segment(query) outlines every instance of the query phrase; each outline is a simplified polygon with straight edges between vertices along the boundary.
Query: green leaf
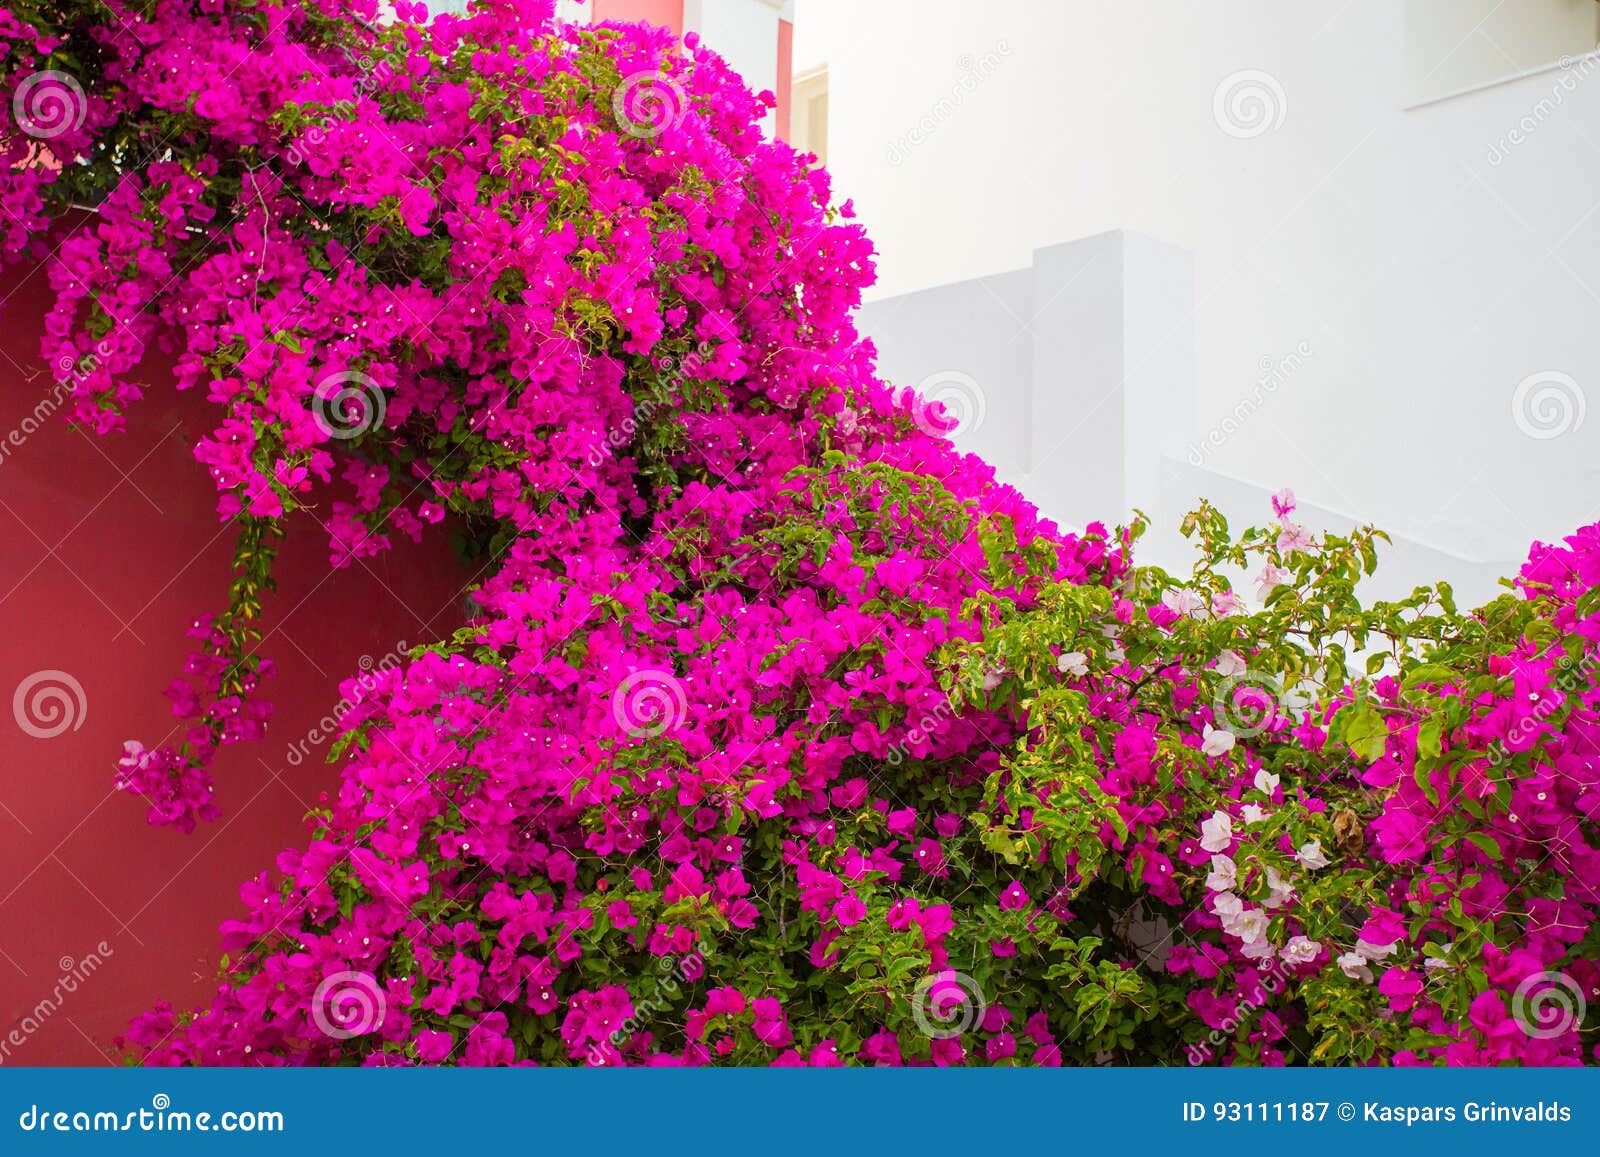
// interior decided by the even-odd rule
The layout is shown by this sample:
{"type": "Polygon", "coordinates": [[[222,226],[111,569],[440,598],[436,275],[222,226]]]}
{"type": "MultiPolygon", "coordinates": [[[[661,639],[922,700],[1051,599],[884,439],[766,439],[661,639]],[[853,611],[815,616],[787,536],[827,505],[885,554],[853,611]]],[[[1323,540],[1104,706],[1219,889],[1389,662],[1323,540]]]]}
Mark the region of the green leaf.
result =
{"type": "Polygon", "coordinates": [[[1410,671],[1405,677],[1402,683],[1403,689],[1410,690],[1421,684],[1439,684],[1451,682],[1459,682],[1461,673],[1457,669],[1445,664],[1425,664],[1410,671]]]}
{"type": "Polygon", "coordinates": [[[1440,714],[1433,714],[1424,719],[1419,727],[1417,745],[1419,753],[1431,759],[1436,759],[1441,755],[1444,720],[1440,714]]]}
{"type": "Polygon", "coordinates": [[[1345,708],[1344,712],[1350,713],[1342,728],[1342,740],[1357,757],[1370,762],[1383,756],[1388,735],[1388,730],[1380,713],[1368,703],[1363,702],[1345,708]]]}
{"type": "Polygon", "coordinates": [[[1419,763],[1413,772],[1415,781],[1424,794],[1429,804],[1436,807],[1438,803],[1438,793],[1431,779],[1430,768],[1426,765],[1419,763]]]}

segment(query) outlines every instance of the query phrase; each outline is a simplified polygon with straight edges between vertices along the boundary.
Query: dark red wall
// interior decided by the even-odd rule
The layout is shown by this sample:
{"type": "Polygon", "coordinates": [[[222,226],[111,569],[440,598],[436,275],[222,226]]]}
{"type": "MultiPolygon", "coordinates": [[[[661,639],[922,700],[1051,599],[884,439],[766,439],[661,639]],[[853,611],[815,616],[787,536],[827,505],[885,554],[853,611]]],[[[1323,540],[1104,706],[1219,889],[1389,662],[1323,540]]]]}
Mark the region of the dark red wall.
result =
{"type": "MultiPolygon", "coordinates": [[[[186,655],[185,625],[196,615],[222,609],[233,536],[217,522],[212,482],[190,452],[215,411],[202,398],[172,390],[167,362],[153,356],[141,376],[149,383],[147,397],[131,410],[127,433],[103,438],[72,430],[59,414],[0,458],[0,1064],[102,1064],[115,1057],[112,1041],[135,1013],[164,997],[181,1006],[205,1001],[215,976],[218,921],[239,911],[236,887],[304,837],[303,816],[336,780],[322,749],[293,767],[286,756],[338,699],[338,682],[356,673],[363,655],[379,661],[400,642],[427,642],[460,623],[467,575],[455,562],[441,527],[418,547],[401,540],[393,552],[348,570],[329,572],[323,532],[309,520],[295,527],[276,568],[280,589],[268,604],[265,649],[280,669],[266,689],[277,710],[265,741],[228,748],[214,769],[224,818],[189,835],[146,825],[143,802],[111,791],[114,767],[126,738],[156,746],[175,726],[162,693],[186,655]],[[17,723],[11,704],[18,684],[41,669],[67,672],[81,684],[87,706],[78,728],[48,739],[30,737],[17,723]],[[103,941],[111,952],[88,978],[61,985],[103,941]],[[41,1000],[58,1006],[35,1018],[41,1000]]],[[[53,386],[36,350],[48,290],[41,269],[0,276],[0,442],[5,442],[53,386]]]]}

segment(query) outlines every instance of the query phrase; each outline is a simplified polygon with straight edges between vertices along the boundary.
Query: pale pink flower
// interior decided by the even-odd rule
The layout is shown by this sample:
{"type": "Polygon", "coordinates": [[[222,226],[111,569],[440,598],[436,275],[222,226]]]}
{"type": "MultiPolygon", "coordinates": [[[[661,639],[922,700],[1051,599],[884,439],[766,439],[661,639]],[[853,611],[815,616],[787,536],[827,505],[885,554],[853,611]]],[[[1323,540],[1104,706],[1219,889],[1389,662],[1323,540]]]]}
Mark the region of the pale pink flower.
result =
{"type": "Polygon", "coordinates": [[[1245,909],[1235,915],[1223,918],[1223,927],[1224,931],[1247,943],[1258,941],[1264,938],[1270,925],[1270,920],[1266,913],[1258,909],[1245,909]]]}
{"type": "Polygon", "coordinates": [[[1321,944],[1303,935],[1295,935],[1285,945],[1281,954],[1285,963],[1295,966],[1308,964],[1315,960],[1321,951],[1321,944]]]}
{"type": "Polygon", "coordinates": [[[1243,603],[1234,592],[1230,591],[1215,593],[1212,597],[1212,613],[1220,618],[1239,613],[1243,610],[1243,603]]]}
{"type": "Polygon", "coordinates": [[[1372,982],[1373,976],[1366,958],[1356,952],[1347,952],[1337,958],[1336,963],[1341,970],[1348,978],[1362,981],[1368,984],[1372,982]]]}
{"type": "Polygon", "coordinates": [[[1207,890],[1218,892],[1229,891],[1237,885],[1237,866],[1231,858],[1225,855],[1211,855],[1211,870],[1206,881],[1207,890]]]}
{"type": "Polygon", "coordinates": [[[1310,551],[1315,545],[1314,539],[1310,532],[1302,525],[1285,521],[1281,526],[1276,546],[1280,552],[1287,554],[1299,551],[1310,551]]]}
{"type": "Polygon", "coordinates": [[[1247,669],[1245,660],[1233,650],[1224,650],[1219,656],[1216,662],[1216,672],[1226,678],[1230,678],[1244,673],[1247,669]]]}
{"type": "Polygon", "coordinates": [[[1165,591],[1162,596],[1162,603],[1181,618],[1197,618],[1203,613],[1205,606],[1204,600],[1198,592],[1185,588],[1165,591]]]}
{"type": "Polygon", "coordinates": [[[1291,578],[1291,572],[1268,562],[1256,579],[1258,599],[1264,602],[1277,587],[1285,584],[1291,578]]]}

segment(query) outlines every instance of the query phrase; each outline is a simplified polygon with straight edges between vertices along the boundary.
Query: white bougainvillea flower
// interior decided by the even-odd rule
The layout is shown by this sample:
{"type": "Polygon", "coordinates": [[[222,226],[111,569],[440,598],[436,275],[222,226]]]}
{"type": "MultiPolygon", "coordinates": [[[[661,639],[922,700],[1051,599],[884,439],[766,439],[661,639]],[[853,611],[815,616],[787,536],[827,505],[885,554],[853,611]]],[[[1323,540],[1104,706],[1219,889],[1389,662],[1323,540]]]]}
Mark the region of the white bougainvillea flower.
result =
{"type": "Polygon", "coordinates": [[[1203,850],[1214,853],[1223,853],[1230,849],[1233,840],[1232,817],[1223,811],[1216,811],[1201,824],[1201,846],[1203,850]]]}
{"type": "Polygon", "coordinates": [[[1228,892],[1237,885],[1237,868],[1235,863],[1230,857],[1223,855],[1212,855],[1211,860],[1211,870],[1206,881],[1207,890],[1218,892],[1228,892]]]}
{"type": "Polygon", "coordinates": [[[1087,655],[1080,651],[1064,652],[1057,660],[1057,671],[1079,677],[1088,675],[1087,655]]]}
{"type": "Polygon", "coordinates": [[[1370,983],[1374,980],[1366,958],[1357,952],[1348,952],[1339,956],[1336,961],[1337,965],[1348,978],[1370,983]]]}
{"type": "Polygon", "coordinates": [[[1264,936],[1260,939],[1246,942],[1240,949],[1241,954],[1248,959],[1260,961],[1269,960],[1277,954],[1275,947],[1264,936]]]}
{"type": "Polygon", "coordinates": [[[1311,840],[1300,847],[1296,854],[1297,861],[1304,867],[1311,870],[1315,870],[1329,866],[1330,861],[1323,850],[1319,840],[1311,840]]]}
{"type": "Polygon", "coordinates": [[[1367,960],[1374,962],[1379,962],[1395,952],[1399,945],[1398,941],[1384,945],[1378,945],[1358,938],[1354,952],[1367,960]]]}
{"type": "Polygon", "coordinates": [[[1264,939],[1270,924],[1270,919],[1266,913],[1259,909],[1243,909],[1239,913],[1223,918],[1223,930],[1229,934],[1235,936],[1247,945],[1264,939]]]}
{"type": "Polygon", "coordinates": [[[1285,880],[1275,867],[1269,865],[1266,869],[1266,878],[1270,891],[1268,897],[1262,901],[1264,907],[1271,909],[1281,907],[1294,897],[1294,887],[1285,880]]]}
{"type": "Polygon", "coordinates": [[[1202,751],[1204,755],[1216,757],[1225,754],[1233,748],[1236,742],[1236,737],[1226,729],[1214,728],[1209,724],[1204,724],[1203,729],[1203,738],[1202,751]]]}

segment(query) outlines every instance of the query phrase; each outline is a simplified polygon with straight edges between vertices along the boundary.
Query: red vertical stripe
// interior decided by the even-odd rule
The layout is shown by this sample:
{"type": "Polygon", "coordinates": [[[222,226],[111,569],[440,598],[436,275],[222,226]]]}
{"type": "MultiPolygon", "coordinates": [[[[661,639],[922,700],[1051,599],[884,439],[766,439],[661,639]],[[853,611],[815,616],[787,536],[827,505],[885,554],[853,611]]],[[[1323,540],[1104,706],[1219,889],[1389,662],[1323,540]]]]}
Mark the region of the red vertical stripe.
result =
{"type": "Polygon", "coordinates": [[[775,88],[777,103],[775,114],[775,134],[779,140],[790,140],[791,121],[794,24],[790,21],[780,19],[778,26],[776,83],[775,88]]]}

